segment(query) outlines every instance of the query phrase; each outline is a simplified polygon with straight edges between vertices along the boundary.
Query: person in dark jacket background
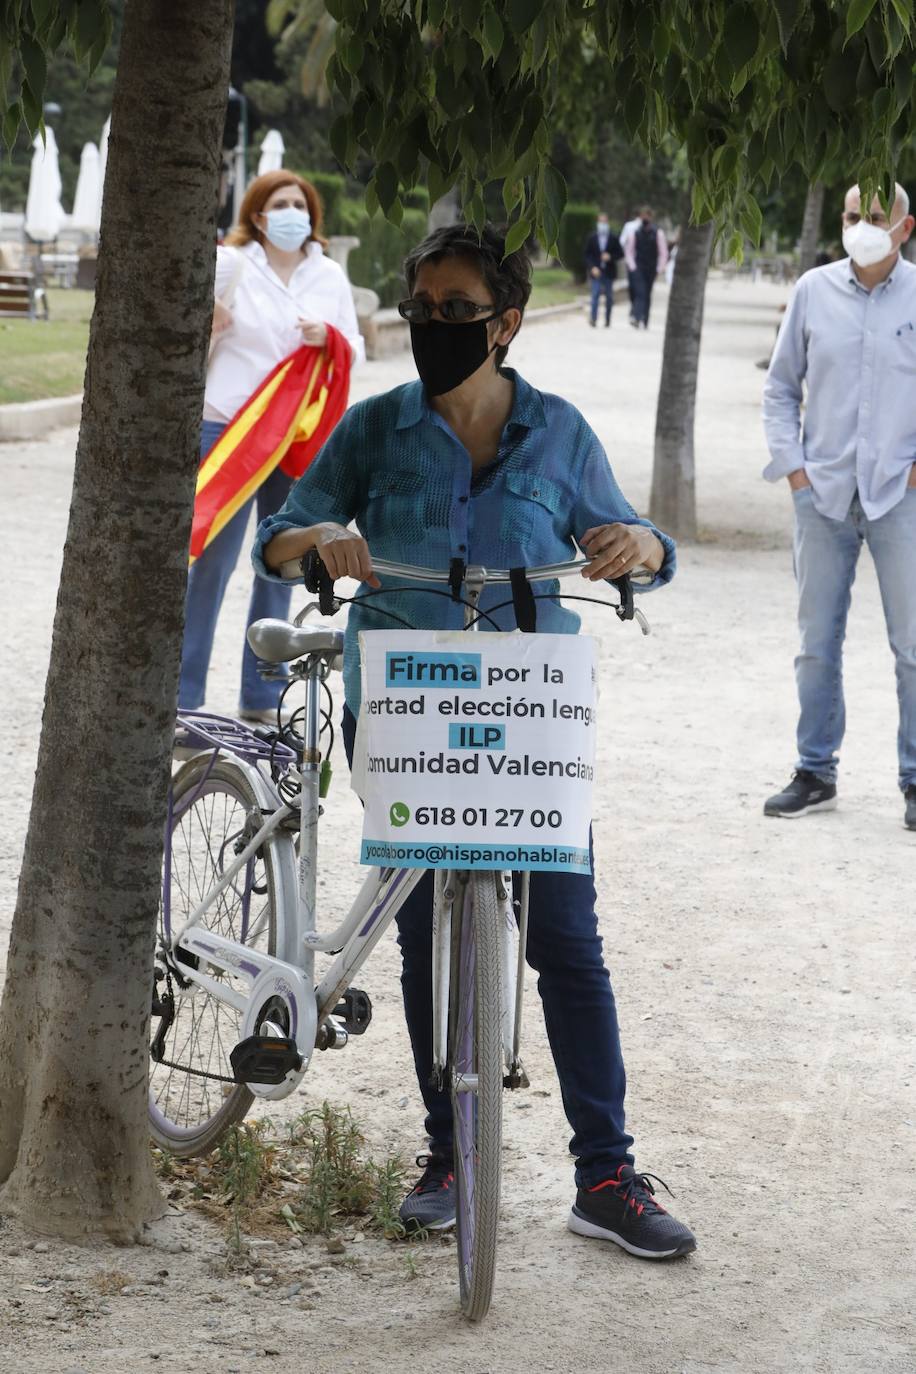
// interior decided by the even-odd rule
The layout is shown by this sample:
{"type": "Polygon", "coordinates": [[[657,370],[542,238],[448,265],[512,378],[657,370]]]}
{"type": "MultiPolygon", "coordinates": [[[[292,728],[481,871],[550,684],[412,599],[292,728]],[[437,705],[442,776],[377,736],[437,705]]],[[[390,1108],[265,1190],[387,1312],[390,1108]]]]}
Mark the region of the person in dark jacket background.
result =
{"type": "Polygon", "coordinates": [[[590,325],[596,327],[600,300],[603,295],[605,302],[605,326],[610,327],[613,302],[613,285],[616,274],[616,264],[624,255],[617,235],[611,231],[607,214],[599,210],[595,230],[586,240],[584,258],[591,288],[590,325]]]}
{"type": "Polygon", "coordinates": [[[665,232],[653,222],[651,208],[643,207],[640,211],[640,224],[626,237],[623,250],[633,290],[633,310],[629,322],[635,327],[648,328],[648,322],[652,290],[657,274],[663,272],[668,260],[668,248],[665,232]]]}

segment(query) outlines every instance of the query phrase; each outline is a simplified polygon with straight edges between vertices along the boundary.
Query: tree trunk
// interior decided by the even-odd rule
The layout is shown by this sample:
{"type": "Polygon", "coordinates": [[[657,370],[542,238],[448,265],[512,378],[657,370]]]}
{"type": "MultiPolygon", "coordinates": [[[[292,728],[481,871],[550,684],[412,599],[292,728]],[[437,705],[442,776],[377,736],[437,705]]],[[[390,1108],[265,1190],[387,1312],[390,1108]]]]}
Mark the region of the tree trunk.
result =
{"type": "Polygon", "coordinates": [[[654,459],[649,516],[657,526],[681,541],[696,539],[697,527],[695,493],[694,428],[697,375],[706,283],[713,240],[713,223],[709,222],[698,226],[687,224],[682,228],[668,305],[659,396],[657,406],[654,459]]]}
{"type": "Polygon", "coordinates": [[[154,927],[157,908],[165,805],[174,723],[188,547],[212,298],[217,194],[234,12],[233,0],[127,0],[117,75],[102,220],[99,270],[70,517],[55,618],[39,754],[0,1020],[0,1204],[34,1230],[69,1236],[99,1233],[130,1241],[162,1207],[147,1145],[147,1045],[154,927]]]}
{"type": "Polygon", "coordinates": [[[823,182],[814,182],[809,185],[807,192],[801,234],[799,242],[799,276],[814,267],[820,237],[825,189],[823,182]]]}

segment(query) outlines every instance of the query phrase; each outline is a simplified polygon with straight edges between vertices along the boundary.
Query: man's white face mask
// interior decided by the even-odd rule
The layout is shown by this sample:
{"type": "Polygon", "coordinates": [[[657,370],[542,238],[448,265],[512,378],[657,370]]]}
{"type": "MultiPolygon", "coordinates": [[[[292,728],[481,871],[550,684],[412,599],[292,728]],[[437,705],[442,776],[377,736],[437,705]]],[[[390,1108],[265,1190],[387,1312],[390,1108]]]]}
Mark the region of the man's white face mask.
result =
{"type": "Polygon", "coordinates": [[[904,216],[893,225],[888,228],[879,227],[862,220],[855,224],[844,228],[842,236],[843,247],[855,264],[864,268],[872,266],[891,255],[896,250],[890,236],[904,220],[904,216]]]}

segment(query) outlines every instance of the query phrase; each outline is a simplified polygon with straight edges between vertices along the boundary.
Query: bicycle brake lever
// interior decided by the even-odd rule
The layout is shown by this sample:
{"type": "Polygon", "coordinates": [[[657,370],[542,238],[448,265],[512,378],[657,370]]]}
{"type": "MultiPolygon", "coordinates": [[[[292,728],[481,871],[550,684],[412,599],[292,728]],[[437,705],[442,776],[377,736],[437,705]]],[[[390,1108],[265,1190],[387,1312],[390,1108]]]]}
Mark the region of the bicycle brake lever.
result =
{"type": "Polygon", "coordinates": [[[294,618],[292,623],[298,626],[304,624],[310,614],[314,612],[320,612],[320,607],[318,601],[311,601],[304,606],[297,614],[294,618]]]}
{"type": "Polygon", "coordinates": [[[332,615],[340,608],[334,593],[334,582],[318,553],[317,549],[311,548],[304,556],[301,563],[304,585],[309,592],[318,594],[318,606],[322,615],[332,615]]]}

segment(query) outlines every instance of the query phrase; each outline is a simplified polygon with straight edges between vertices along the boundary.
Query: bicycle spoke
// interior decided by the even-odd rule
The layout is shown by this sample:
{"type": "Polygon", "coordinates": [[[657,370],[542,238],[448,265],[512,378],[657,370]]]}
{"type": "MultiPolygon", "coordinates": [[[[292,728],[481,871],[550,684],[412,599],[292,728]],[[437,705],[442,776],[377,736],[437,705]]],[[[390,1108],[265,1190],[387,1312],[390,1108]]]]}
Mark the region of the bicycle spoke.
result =
{"type": "MultiPolygon", "coordinates": [[[[252,1098],[248,1088],[219,1080],[231,1079],[230,1053],[241,1037],[241,1013],[216,993],[191,982],[182,988],[182,959],[173,964],[174,1018],[165,1039],[164,1065],[151,1060],[150,1095],[153,1136],[180,1153],[191,1154],[210,1147],[229,1124],[243,1116],[252,1098]]],[[[171,835],[168,875],[169,932],[162,928],[161,937],[167,944],[214,889],[248,841],[252,816],[257,814],[255,797],[241,770],[232,761],[219,761],[202,776],[191,769],[186,775],[184,809],[178,807],[171,835]]],[[[198,924],[226,940],[246,943],[269,953],[274,950],[275,855],[285,856],[288,850],[274,845],[254,854],[198,916],[198,924]]],[[[189,975],[196,967],[217,985],[240,988],[248,985],[237,972],[185,955],[189,975]]],[[[153,1017],[152,1034],[158,1029],[153,1017]]]]}

